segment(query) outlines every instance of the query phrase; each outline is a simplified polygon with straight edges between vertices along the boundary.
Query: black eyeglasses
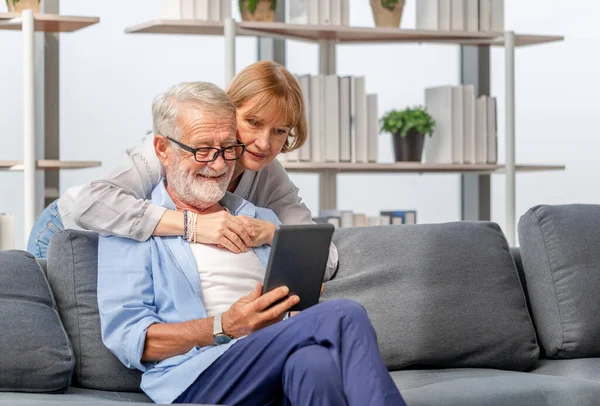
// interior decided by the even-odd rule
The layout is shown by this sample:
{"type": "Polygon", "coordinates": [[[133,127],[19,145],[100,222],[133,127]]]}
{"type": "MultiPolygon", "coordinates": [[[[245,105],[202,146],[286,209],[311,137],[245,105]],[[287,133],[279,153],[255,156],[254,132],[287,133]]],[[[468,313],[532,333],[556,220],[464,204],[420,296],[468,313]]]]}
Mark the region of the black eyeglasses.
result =
{"type": "Polygon", "coordinates": [[[221,148],[211,147],[207,147],[193,148],[178,141],[170,137],[165,137],[176,144],[183,149],[190,152],[194,155],[196,161],[204,163],[212,162],[216,160],[221,153],[224,160],[231,161],[240,159],[245,150],[245,144],[238,141],[240,143],[221,148]]]}

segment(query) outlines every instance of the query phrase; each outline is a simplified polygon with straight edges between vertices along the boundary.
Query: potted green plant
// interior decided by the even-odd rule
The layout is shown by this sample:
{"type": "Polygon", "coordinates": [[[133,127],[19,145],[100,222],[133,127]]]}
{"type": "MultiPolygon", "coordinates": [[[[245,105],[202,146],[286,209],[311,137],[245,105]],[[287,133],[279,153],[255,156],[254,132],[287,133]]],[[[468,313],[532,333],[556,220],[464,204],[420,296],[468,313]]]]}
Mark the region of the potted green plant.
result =
{"type": "Polygon", "coordinates": [[[422,158],[422,154],[425,138],[425,133],[431,136],[435,127],[435,120],[428,113],[425,108],[419,106],[411,108],[407,108],[401,111],[395,110],[388,111],[381,119],[381,124],[380,133],[388,133],[392,134],[395,157],[396,162],[407,161],[415,161],[420,162],[422,158]]]}
{"type": "Polygon", "coordinates": [[[26,9],[32,9],[35,13],[39,12],[40,8],[40,4],[41,0],[6,0],[7,7],[9,12],[21,12],[26,9]]]}
{"type": "Polygon", "coordinates": [[[243,22],[244,21],[254,21],[271,22],[275,21],[275,14],[277,7],[277,0],[239,0],[239,7],[243,22]]]}
{"type": "Polygon", "coordinates": [[[371,0],[371,5],[376,27],[399,27],[405,2],[405,0],[371,0]]]}

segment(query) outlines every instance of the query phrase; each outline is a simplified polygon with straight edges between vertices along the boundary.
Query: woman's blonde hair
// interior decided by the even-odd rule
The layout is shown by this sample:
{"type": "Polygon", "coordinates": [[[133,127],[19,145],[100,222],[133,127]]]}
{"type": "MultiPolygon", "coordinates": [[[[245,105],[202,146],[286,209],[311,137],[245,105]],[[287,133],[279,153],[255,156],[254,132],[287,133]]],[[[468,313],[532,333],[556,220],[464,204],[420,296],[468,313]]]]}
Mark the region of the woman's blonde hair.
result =
{"type": "Polygon", "coordinates": [[[294,76],[283,66],[272,61],[260,61],[247,66],[235,76],[226,91],[234,105],[238,108],[250,99],[256,98],[256,102],[252,109],[246,114],[251,115],[264,111],[280,111],[282,119],[286,121],[286,125],[292,128],[290,135],[282,150],[284,153],[301,147],[307,139],[307,125],[306,110],[300,85],[294,76]]]}

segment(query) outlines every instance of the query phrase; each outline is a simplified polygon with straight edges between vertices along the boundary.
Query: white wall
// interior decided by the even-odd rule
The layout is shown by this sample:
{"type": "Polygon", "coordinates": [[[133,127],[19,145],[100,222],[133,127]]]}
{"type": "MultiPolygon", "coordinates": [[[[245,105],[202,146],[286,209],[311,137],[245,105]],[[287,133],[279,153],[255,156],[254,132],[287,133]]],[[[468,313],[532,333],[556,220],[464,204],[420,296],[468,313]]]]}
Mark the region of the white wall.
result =
{"type": "MultiPolygon", "coordinates": [[[[75,33],[62,35],[60,57],[61,159],[102,160],[103,168],[61,172],[61,190],[88,181],[117,165],[121,150],[137,143],[151,126],[150,104],[154,95],[180,80],[207,80],[223,87],[223,38],[140,34],[126,35],[123,28],[157,17],[158,0],[98,1],[61,0],[61,14],[100,16],[101,23],[75,33]]],[[[506,20],[508,28],[525,33],[564,34],[568,39],[562,43],[519,49],[517,55],[517,161],[524,163],[567,163],[568,171],[536,174],[519,174],[517,181],[517,216],[539,203],[600,202],[600,192],[591,181],[597,168],[595,156],[600,143],[595,137],[593,124],[588,124],[598,110],[594,101],[599,85],[600,60],[595,51],[600,39],[600,29],[592,16],[599,16],[600,4],[592,0],[575,0],[568,2],[540,0],[506,0],[506,20]]],[[[367,91],[379,93],[381,114],[390,109],[423,103],[423,87],[459,82],[458,47],[449,45],[377,45],[369,46],[346,45],[338,47],[338,72],[367,77],[367,91]]],[[[459,177],[454,175],[345,175],[339,177],[339,207],[375,215],[381,209],[417,208],[420,222],[456,221],[460,218],[459,177]]],[[[2,31],[0,35],[0,129],[0,159],[18,159],[22,156],[21,59],[21,34],[2,31]]],[[[22,174],[0,172],[0,212],[12,212],[16,216],[18,248],[23,248],[22,213],[22,174]]],[[[315,45],[288,41],[288,66],[293,73],[317,73],[317,50],[315,45]]],[[[502,48],[492,52],[492,88],[500,103],[500,129],[503,130],[504,60],[502,48]]],[[[316,175],[292,174],[292,178],[298,185],[308,207],[316,213],[318,200],[316,175]]],[[[368,0],[351,0],[351,25],[372,26],[373,22],[368,0]]],[[[504,224],[503,175],[493,178],[493,220],[504,224]]],[[[237,39],[237,69],[255,60],[257,42],[253,39],[237,39]]],[[[383,134],[380,138],[380,161],[390,162],[392,158],[390,137],[383,134]]],[[[402,27],[414,28],[415,0],[407,0],[402,27]]]]}

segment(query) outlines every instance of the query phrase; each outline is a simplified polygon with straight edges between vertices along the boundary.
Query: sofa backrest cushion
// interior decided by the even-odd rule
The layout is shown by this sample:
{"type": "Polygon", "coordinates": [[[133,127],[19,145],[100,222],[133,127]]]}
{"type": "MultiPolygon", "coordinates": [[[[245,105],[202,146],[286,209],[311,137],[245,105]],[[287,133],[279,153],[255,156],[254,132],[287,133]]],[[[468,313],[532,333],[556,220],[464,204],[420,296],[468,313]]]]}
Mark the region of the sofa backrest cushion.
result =
{"type": "Polygon", "coordinates": [[[58,313],[49,284],[40,267],[33,256],[25,251],[10,250],[0,252],[0,391],[31,392],[66,392],[69,387],[75,364],[75,359],[71,345],[58,313]]]}
{"type": "Polygon", "coordinates": [[[485,222],[457,222],[442,224],[343,228],[335,230],[334,241],[339,251],[339,267],[336,277],[326,284],[323,299],[346,298],[353,299],[365,307],[375,328],[382,357],[390,370],[422,366],[431,368],[468,367],[494,368],[523,371],[531,368],[538,358],[539,352],[533,327],[508,243],[497,224],[485,222]]]}
{"type": "Polygon", "coordinates": [[[547,358],[580,358],[600,356],[600,258],[600,205],[579,205],[536,206],[527,211],[520,219],[518,227],[520,248],[533,316],[540,343],[547,358]]]}
{"type": "Polygon", "coordinates": [[[48,255],[48,278],[55,295],[57,305],[75,352],[76,362],[73,385],[91,389],[131,392],[140,391],[141,371],[126,368],[104,345],[101,336],[100,318],[97,301],[97,257],[98,237],[96,233],[71,230],[64,230],[54,235],[50,241],[48,255]]]}

